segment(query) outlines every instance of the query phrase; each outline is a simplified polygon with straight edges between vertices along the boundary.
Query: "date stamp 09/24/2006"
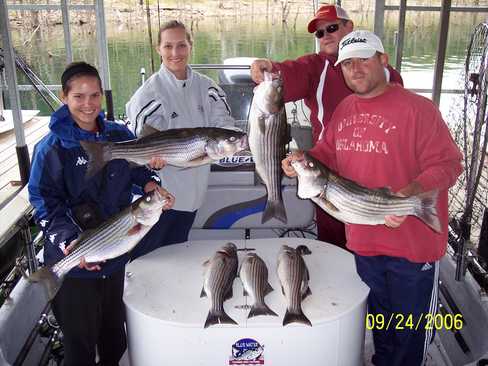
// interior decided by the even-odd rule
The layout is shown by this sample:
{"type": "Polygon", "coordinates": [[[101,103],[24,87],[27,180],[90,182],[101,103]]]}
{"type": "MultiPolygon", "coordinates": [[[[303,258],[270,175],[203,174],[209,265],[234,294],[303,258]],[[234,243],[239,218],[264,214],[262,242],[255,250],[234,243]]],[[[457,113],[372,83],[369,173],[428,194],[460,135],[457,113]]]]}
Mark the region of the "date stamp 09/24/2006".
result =
{"type": "Polygon", "coordinates": [[[444,329],[453,331],[462,329],[464,321],[462,314],[443,314],[439,313],[433,314],[429,313],[417,315],[409,314],[393,313],[386,317],[384,314],[372,314],[368,313],[366,316],[366,329],[371,330],[396,330],[400,331],[405,330],[439,330],[444,329]]]}

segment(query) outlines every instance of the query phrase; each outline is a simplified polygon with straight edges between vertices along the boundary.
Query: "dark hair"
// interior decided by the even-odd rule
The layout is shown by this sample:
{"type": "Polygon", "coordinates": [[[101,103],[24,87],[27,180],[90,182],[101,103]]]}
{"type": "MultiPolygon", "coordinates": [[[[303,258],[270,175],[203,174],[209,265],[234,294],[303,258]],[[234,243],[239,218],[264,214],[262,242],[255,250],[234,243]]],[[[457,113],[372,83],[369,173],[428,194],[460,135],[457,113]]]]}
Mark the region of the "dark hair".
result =
{"type": "Polygon", "coordinates": [[[184,24],[181,22],[177,20],[172,20],[165,23],[160,27],[158,35],[158,45],[162,44],[161,43],[161,34],[165,31],[169,29],[172,29],[179,28],[184,30],[186,34],[186,38],[190,45],[193,45],[193,41],[191,35],[184,24]]]}
{"type": "Polygon", "coordinates": [[[61,77],[62,90],[65,95],[69,92],[70,88],[70,83],[73,79],[84,76],[88,76],[95,77],[98,81],[102,91],[102,84],[101,79],[97,70],[95,67],[85,62],[81,61],[82,62],[73,62],[67,65],[61,77]]]}

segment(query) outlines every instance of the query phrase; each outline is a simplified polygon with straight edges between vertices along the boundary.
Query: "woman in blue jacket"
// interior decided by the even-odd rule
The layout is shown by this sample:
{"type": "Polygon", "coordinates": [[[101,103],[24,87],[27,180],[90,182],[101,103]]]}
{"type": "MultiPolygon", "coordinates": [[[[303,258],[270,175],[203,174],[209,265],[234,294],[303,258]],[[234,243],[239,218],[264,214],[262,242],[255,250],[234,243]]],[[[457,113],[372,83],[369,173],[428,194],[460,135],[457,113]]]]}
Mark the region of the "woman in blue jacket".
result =
{"type": "MultiPolygon", "coordinates": [[[[89,180],[85,180],[87,156],[78,141],[122,141],[135,138],[133,134],[123,125],[105,120],[101,108],[103,92],[99,75],[95,67],[83,62],[77,62],[67,66],[61,78],[63,106],[51,115],[50,131],[35,147],[30,179],[28,186],[30,202],[35,207],[35,220],[42,230],[45,238],[44,259],[46,265],[53,265],[67,254],[66,246],[84,230],[94,227],[131,204],[133,184],[139,186],[146,192],[157,189],[164,195],[171,197],[164,209],[169,209],[175,200],[161,187],[159,177],[146,167],[132,167],[124,160],[112,160],[105,169],[89,180]]],[[[64,334],[65,365],[95,366],[96,348],[100,359],[100,364],[106,366],[117,365],[126,348],[125,321],[125,312],[122,300],[124,277],[124,268],[129,256],[127,254],[100,264],[88,264],[83,261],[68,274],[52,303],[52,309],[64,334]]]]}

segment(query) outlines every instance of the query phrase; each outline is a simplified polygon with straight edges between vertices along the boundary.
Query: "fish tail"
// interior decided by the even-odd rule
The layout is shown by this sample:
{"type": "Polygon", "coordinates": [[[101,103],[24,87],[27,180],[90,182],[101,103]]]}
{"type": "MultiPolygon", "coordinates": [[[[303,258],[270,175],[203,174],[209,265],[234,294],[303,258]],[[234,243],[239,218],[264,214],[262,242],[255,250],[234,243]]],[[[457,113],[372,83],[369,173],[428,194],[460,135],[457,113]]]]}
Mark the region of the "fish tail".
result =
{"type": "Polygon", "coordinates": [[[46,266],[31,274],[27,279],[31,282],[41,282],[45,288],[48,296],[48,300],[52,300],[61,286],[63,280],[57,276],[52,270],[51,268],[46,266]]]}
{"type": "Polygon", "coordinates": [[[111,152],[110,148],[111,144],[104,142],[96,142],[80,141],[80,144],[85,151],[88,156],[88,161],[87,165],[86,178],[89,178],[93,176],[98,172],[103,169],[107,162],[111,160],[111,152]]]}
{"type": "Polygon", "coordinates": [[[210,326],[218,324],[232,324],[237,325],[238,323],[228,316],[225,312],[226,311],[218,312],[214,312],[210,311],[208,314],[204,327],[204,328],[208,328],[210,326]]]}
{"type": "Polygon", "coordinates": [[[441,233],[442,231],[441,224],[438,216],[436,204],[437,204],[438,191],[433,191],[429,192],[425,192],[417,196],[420,200],[420,207],[417,207],[415,211],[415,215],[436,232],[441,233]]]}
{"type": "Polygon", "coordinates": [[[248,315],[248,319],[256,316],[263,315],[278,316],[275,312],[268,307],[267,304],[264,303],[256,305],[253,305],[248,315]]]}
{"type": "Polygon", "coordinates": [[[273,217],[286,224],[287,222],[287,218],[286,211],[284,205],[284,203],[280,200],[276,200],[274,201],[267,201],[267,202],[262,218],[262,223],[264,223],[268,221],[273,217]]]}
{"type": "Polygon", "coordinates": [[[311,322],[310,321],[304,314],[302,310],[300,309],[298,313],[294,313],[290,312],[287,308],[283,321],[283,326],[293,322],[300,323],[305,325],[312,326],[311,322]]]}

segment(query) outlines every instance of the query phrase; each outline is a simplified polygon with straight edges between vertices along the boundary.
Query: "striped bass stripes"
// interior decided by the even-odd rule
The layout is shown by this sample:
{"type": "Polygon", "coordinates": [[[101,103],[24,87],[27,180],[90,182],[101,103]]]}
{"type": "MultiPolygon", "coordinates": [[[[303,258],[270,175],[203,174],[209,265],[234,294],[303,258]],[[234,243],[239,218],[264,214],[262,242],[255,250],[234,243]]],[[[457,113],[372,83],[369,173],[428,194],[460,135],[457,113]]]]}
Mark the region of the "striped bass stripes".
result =
{"type": "Polygon", "coordinates": [[[265,209],[262,218],[262,224],[274,217],[286,224],[287,221],[286,213],[281,194],[281,161],[285,156],[285,146],[287,142],[287,135],[288,127],[283,99],[282,81],[279,79],[271,80],[269,75],[265,72],[265,81],[261,82],[254,90],[254,94],[249,115],[249,146],[253,156],[256,171],[266,187],[268,197],[265,209]]]}
{"type": "Polygon", "coordinates": [[[247,136],[244,132],[233,129],[229,129],[214,127],[200,127],[196,128],[186,128],[158,131],[138,139],[122,142],[97,142],[81,141],[80,143],[88,157],[86,177],[91,177],[103,168],[107,162],[116,159],[123,159],[141,165],[147,164],[154,157],[161,157],[170,165],[186,168],[205,165],[225,157],[231,157],[236,153],[248,148],[247,136]]]}
{"type": "Polygon", "coordinates": [[[285,245],[283,245],[278,255],[278,260],[277,271],[281,286],[282,292],[286,299],[287,307],[285,315],[283,319],[283,326],[293,322],[296,322],[311,326],[313,325],[303,312],[301,302],[312,293],[308,285],[310,278],[308,269],[302,257],[303,254],[311,254],[311,251],[305,246],[300,246],[295,249],[285,245]]]}
{"type": "Polygon", "coordinates": [[[158,220],[162,209],[166,202],[166,197],[162,197],[158,190],[146,194],[123,210],[107,220],[95,229],[82,232],[69,246],[69,254],[51,267],[47,266],[43,267],[29,276],[29,280],[33,282],[42,282],[46,288],[49,299],[53,299],[61,285],[66,274],[81,263],[83,257],[87,263],[94,263],[101,262],[118,257],[128,252],[137,245],[137,244],[158,220]]]}
{"type": "Polygon", "coordinates": [[[237,324],[233,319],[228,316],[224,309],[223,304],[225,300],[232,298],[233,294],[232,288],[234,279],[237,275],[238,262],[236,245],[232,243],[228,243],[220,249],[208,260],[204,264],[205,269],[203,286],[200,297],[206,297],[210,298],[211,304],[204,326],[204,328],[217,324],[237,324]]]}
{"type": "Polygon", "coordinates": [[[99,255],[102,248],[109,249],[118,244],[120,240],[120,236],[118,233],[129,231],[136,223],[135,217],[131,213],[124,212],[124,214],[120,216],[113,222],[104,222],[101,227],[92,233],[88,232],[88,238],[82,242],[82,245],[74,245],[77,247],[72,252],[54,265],[52,269],[59,277],[63,276],[73,268],[79,264],[82,257],[84,257],[87,262],[98,262],[108,258],[100,258],[96,256],[99,255]]]}
{"type": "Polygon", "coordinates": [[[417,217],[433,230],[439,233],[442,231],[440,222],[437,212],[437,191],[423,193],[415,196],[403,197],[395,195],[387,188],[370,189],[359,185],[351,180],[339,176],[323,166],[320,162],[306,153],[304,159],[293,161],[292,165],[298,175],[298,197],[305,199],[310,199],[335,218],[345,223],[356,224],[376,225],[385,223],[385,216],[390,215],[403,216],[412,215],[417,217]]]}
{"type": "Polygon", "coordinates": [[[239,276],[242,282],[244,290],[244,296],[252,295],[253,303],[251,309],[248,315],[248,318],[254,317],[260,315],[268,315],[277,316],[277,314],[268,307],[264,300],[264,297],[273,290],[268,281],[268,270],[264,261],[256,253],[248,253],[243,261],[239,272],[239,276]]]}

